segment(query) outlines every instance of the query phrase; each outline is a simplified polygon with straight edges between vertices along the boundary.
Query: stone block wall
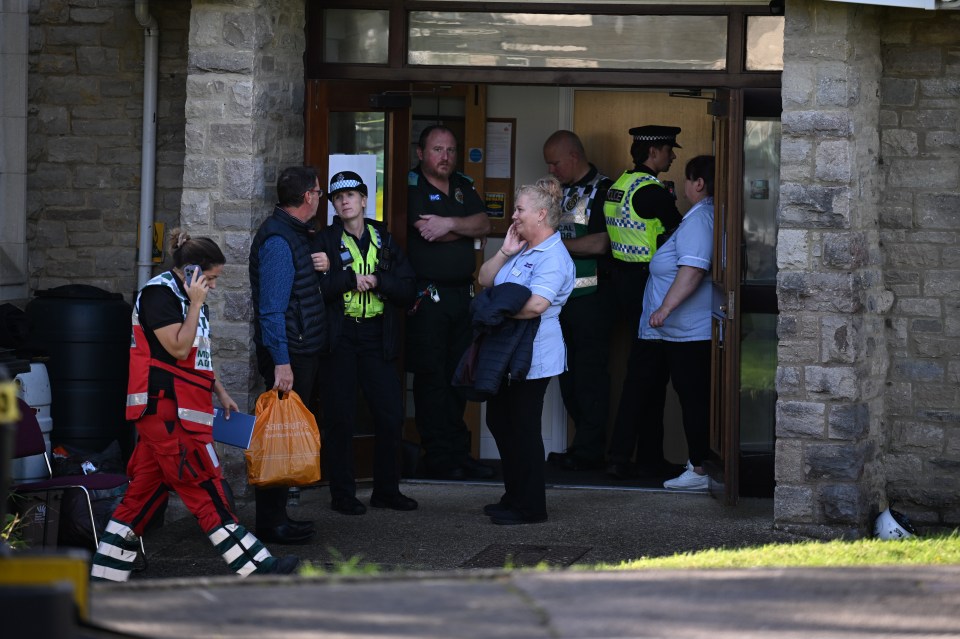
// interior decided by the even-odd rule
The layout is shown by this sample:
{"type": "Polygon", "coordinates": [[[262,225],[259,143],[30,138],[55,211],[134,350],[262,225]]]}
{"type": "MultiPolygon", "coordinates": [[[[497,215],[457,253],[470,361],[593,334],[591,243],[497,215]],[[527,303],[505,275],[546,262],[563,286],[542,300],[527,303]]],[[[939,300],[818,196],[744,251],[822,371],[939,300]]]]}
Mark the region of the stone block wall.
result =
{"type": "Polygon", "coordinates": [[[242,410],[252,410],[262,382],[255,369],[251,299],[248,272],[248,257],[253,234],[276,202],[275,181],[282,167],[302,164],[304,87],[302,58],[305,46],[303,1],[293,0],[195,0],[192,4],[190,25],[182,211],[182,224],[191,234],[213,236],[224,250],[227,262],[216,293],[208,300],[214,315],[214,338],[216,363],[221,379],[242,410]]]}
{"type": "Polygon", "coordinates": [[[817,537],[854,537],[864,534],[885,497],[881,457],[884,428],[884,396],[888,363],[884,321],[894,297],[885,288],[878,222],[880,189],[878,117],[881,72],[878,9],[870,7],[810,0],[791,0],[786,7],[783,89],[783,128],[778,256],[779,340],[775,515],[778,527],[817,537]]]}
{"type": "Polygon", "coordinates": [[[923,526],[960,525],[960,11],[913,11],[888,9],[882,14],[881,48],[884,73],[881,83],[880,133],[882,172],[885,184],[880,211],[880,228],[886,283],[897,298],[888,322],[887,347],[891,357],[886,404],[887,425],[884,461],[889,503],[923,526]]]}
{"type": "MultiPolygon", "coordinates": [[[[302,57],[305,46],[303,1],[299,0],[194,0],[191,13],[186,118],[186,153],[183,178],[182,224],[192,234],[214,237],[224,251],[227,261],[215,294],[207,298],[213,314],[215,364],[222,382],[243,411],[251,412],[263,384],[256,368],[253,341],[253,317],[248,271],[249,250],[254,233],[276,202],[275,183],[281,168],[303,163],[303,133],[304,77],[302,57]]],[[[248,494],[242,450],[220,446],[224,473],[239,495],[248,494]]]]}
{"type": "MultiPolygon", "coordinates": [[[[29,245],[29,289],[37,290],[73,283],[90,284],[132,298],[136,288],[136,260],[140,202],[144,31],[135,18],[133,0],[49,0],[31,3],[28,66],[27,203],[27,241],[29,245]]],[[[167,230],[179,223],[184,151],[184,115],[187,34],[191,0],[166,0],[151,3],[151,13],[160,24],[155,219],[165,223],[167,230]]]]}
{"type": "Polygon", "coordinates": [[[28,0],[0,1],[0,301],[21,300],[27,296],[27,252],[25,219],[26,197],[27,76],[28,0]]]}

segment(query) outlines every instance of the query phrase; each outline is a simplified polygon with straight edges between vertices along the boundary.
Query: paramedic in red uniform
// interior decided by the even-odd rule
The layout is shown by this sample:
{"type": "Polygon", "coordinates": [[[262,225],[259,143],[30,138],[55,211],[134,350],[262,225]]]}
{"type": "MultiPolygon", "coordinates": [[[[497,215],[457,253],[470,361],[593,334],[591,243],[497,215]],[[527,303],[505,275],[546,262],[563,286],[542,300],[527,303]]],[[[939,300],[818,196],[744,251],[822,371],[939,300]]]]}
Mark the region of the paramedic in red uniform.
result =
{"type": "Polygon", "coordinates": [[[227,415],[239,408],[215,375],[212,363],[209,317],[204,300],[222,272],[225,258],[220,248],[210,238],[193,238],[176,228],[168,236],[174,267],[150,280],[139,293],[133,311],[126,418],[136,422],[138,441],[127,468],[132,480],[123,499],[111,517],[92,560],[91,579],[125,582],[131,574],[143,529],[166,502],[170,489],[176,492],[233,571],[242,576],[252,574],[291,573],[300,561],[293,557],[273,557],[257,537],[240,525],[225,496],[223,475],[212,441],[213,406],[212,396],[215,392],[227,415]],[[200,266],[190,278],[184,276],[187,265],[200,266]]]}

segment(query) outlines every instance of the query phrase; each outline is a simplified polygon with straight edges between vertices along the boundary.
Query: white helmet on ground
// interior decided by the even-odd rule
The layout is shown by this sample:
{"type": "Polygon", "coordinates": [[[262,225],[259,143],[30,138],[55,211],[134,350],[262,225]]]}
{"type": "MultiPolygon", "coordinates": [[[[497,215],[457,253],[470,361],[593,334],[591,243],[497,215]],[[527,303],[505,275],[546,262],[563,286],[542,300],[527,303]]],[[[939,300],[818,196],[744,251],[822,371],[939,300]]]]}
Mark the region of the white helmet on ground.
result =
{"type": "Polygon", "coordinates": [[[889,508],[879,514],[875,520],[874,529],[874,536],[880,539],[885,540],[909,538],[915,535],[916,531],[907,517],[901,513],[889,508]]]}

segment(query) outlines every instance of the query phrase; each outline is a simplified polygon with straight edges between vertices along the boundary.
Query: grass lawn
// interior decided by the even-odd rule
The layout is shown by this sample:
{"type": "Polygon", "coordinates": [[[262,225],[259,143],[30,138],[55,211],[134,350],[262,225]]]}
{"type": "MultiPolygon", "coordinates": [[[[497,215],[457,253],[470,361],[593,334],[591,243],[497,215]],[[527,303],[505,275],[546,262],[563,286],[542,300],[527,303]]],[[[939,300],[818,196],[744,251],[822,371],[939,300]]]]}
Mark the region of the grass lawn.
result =
{"type": "MultiPolygon", "coordinates": [[[[570,570],[710,569],[720,569],[810,567],[839,567],[893,565],[960,565],[960,530],[949,533],[891,541],[868,539],[849,541],[809,541],[736,549],[717,549],[677,554],[668,557],[642,558],[617,564],[575,565],[570,570]]],[[[379,567],[365,562],[359,557],[344,559],[334,552],[333,561],[327,566],[307,563],[297,571],[301,576],[340,575],[375,575],[380,573],[379,567]]],[[[542,564],[534,569],[549,570],[548,565],[542,564]]]]}
{"type": "Polygon", "coordinates": [[[610,564],[598,565],[595,569],[615,570],[707,568],[800,567],[838,567],[842,566],[960,564],[960,533],[956,531],[948,534],[889,541],[870,539],[852,541],[804,542],[789,544],[772,544],[758,547],[728,550],[718,549],[678,554],[669,557],[643,558],[615,565],[610,564]]]}

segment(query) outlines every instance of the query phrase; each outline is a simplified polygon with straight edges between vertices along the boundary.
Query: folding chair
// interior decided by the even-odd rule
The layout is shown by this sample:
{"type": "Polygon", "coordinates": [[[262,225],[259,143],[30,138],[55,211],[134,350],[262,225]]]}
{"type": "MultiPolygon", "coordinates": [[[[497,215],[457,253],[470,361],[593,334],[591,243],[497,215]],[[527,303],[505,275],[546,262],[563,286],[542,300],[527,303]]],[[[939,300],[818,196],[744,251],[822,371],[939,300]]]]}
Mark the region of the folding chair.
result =
{"type": "MultiPolygon", "coordinates": [[[[34,410],[22,400],[17,398],[21,417],[16,429],[13,458],[17,459],[30,456],[43,454],[47,470],[48,478],[44,480],[30,481],[12,485],[10,492],[25,496],[49,490],[76,489],[81,490],[86,500],[87,509],[90,519],[94,550],[98,547],[99,542],[91,495],[91,491],[114,490],[129,483],[129,479],[125,474],[105,473],[96,473],[88,475],[53,476],[51,466],[42,432],[34,410]]],[[[141,550],[143,550],[143,543],[141,538],[141,550]]]]}

